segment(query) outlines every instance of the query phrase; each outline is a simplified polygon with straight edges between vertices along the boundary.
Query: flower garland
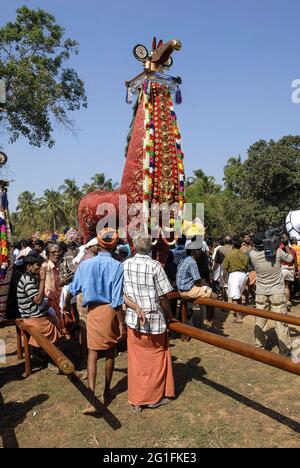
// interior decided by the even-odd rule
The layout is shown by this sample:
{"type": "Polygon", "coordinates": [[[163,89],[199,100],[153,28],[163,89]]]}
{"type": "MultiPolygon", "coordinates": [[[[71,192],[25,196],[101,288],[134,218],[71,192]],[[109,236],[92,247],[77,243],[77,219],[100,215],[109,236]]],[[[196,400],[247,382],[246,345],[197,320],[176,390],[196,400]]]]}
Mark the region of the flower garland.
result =
{"type": "Polygon", "coordinates": [[[177,157],[178,163],[179,185],[179,191],[178,200],[180,208],[183,209],[185,198],[185,183],[184,162],[183,164],[184,154],[182,148],[181,137],[178,123],[172,100],[170,95],[170,109],[172,120],[173,133],[175,137],[177,157]]]}
{"type": "MultiPolygon", "coordinates": [[[[143,184],[143,210],[146,217],[149,213],[149,205],[153,199],[154,180],[155,168],[155,137],[154,112],[153,105],[151,101],[149,90],[149,84],[146,80],[143,87],[143,93],[145,117],[144,120],[145,136],[143,144],[144,151],[143,166],[144,177],[143,184]]],[[[177,160],[178,177],[177,181],[178,187],[178,201],[181,211],[183,208],[185,197],[185,180],[183,159],[184,155],[182,150],[181,137],[177,120],[170,92],[168,94],[169,109],[171,120],[171,130],[175,139],[175,145],[177,160]]]]}
{"type": "Polygon", "coordinates": [[[9,264],[9,253],[8,232],[8,228],[5,215],[4,212],[0,211],[0,280],[6,279],[5,278],[9,264]]]}
{"type": "Polygon", "coordinates": [[[145,228],[149,217],[149,205],[152,201],[154,181],[154,166],[155,162],[154,143],[155,138],[154,131],[153,106],[150,100],[150,96],[147,92],[147,84],[144,88],[143,95],[145,116],[144,121],[145,133],[145,137],[143,143],[144,154],[143,165],[144,176],[143,185],[143,211],[145,218],[145,228]]]}

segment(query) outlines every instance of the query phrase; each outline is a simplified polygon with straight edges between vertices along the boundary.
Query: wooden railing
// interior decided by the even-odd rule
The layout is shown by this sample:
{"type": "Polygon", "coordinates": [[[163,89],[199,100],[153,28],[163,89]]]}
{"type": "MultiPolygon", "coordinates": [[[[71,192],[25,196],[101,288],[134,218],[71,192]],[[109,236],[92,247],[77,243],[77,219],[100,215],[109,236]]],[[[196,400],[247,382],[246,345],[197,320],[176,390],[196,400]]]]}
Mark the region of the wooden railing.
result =
{"type": "Polygon", "coordinates": [[[25,367],[25,372],[26,376],[31,375],[31,365],[30,358],[29,341],[31,335],[39,345],[47,354],[62,372],[67,375],[73,373],[75,369],[73,363],[55,346],[43,335],[34,327],[24,323],[23,319],[18,319],[15,321],[17,332],[17,355],[18,359],[22,359],[22,351],[21,334],[24,338],[25,367]]]}
{"type": "MultiPolygon", "coordinates": [[[[289,357],[279,355],[240,341],[186,325],[187,315],[187,301],[182,301],[179,292],[173,292],[168,295],[169,299],[180,299],[181,303],[181,315],[182,323],[178,322],[169,323],[169,329],[181,334],[183,340],[193,338],[198,340],[243,356],[286,371],[300,376],[300,363],[295,362],[289,357]]],[[[200,305],[206,305],[223,309],[233,310],[232,311],[265,318],[290,324],[300,326],[300,318],[294,316],[256,309],[245,306],[207,298],[199,298],[193,302],[200,305]]]]}
{"type": "MultiPolygon", "coordinates": [[[[286,371],[295,374],[300,375],[300,363],[297,363],[288,357],[257,348],[249,344],[224,336],[187,325],[187,305],[188,301],[182,300],[180,294],[174,291],[168,294],[168,298],[180,300],[181,308],[181,317],[182,323],[178,322],[169,323],[169,329],[181,334],[183,340],[193,338],[198,340],[243,356],[286,371]]],[[[66,374],[70,374],[74,372],[74,365],[46,338],[35,328],[29,325],[25,325],[22,319],[18,319],[14,321],[6,321],[5,326],[15,324],[17,331],[17,354],[19,359],[23,358],[21,338],[21,333],[24,337],[25,365],[25,374],[30,375],[31,371],[29,347],[30,334],[51,358],[60,370],[66,374]]],[[[257,309],[249,307],[208,298],[199,298],[192,302],[201,305],[205,305],[228,310],[254,316],[260,317],[286,323],[293,325],[300,326],[300,318],[295,316],[257,309]]]]}
{"type": "MultiPolygon", "coordinates": [[[[211,306],[216,308],[225,309],[249,315],[260,317],[293,325],[300,326],[300,318],[289,314],[284,314],[250,307],[246,306],[208,298],[199,298],[192,302],[200,305],[204,305],[211,306]]],[[[182,301],[181,297],[179,293],[175,291],[168,294],[168,299],[180,299],[184,304],[187,301],[182,301]]],[[[184,324],[185,322],[183,319],[182,321],[184,324]]],[[[186,320],[186,317],[183,318],[186,320]]]]}

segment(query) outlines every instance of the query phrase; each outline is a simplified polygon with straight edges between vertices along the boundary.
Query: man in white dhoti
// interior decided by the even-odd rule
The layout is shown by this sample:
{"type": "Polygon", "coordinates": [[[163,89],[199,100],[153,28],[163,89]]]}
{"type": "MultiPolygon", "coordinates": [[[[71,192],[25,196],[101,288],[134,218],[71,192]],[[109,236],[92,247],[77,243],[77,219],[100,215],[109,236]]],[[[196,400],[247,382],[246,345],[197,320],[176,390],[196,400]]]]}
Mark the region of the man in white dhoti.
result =
{"type": "MultiPolygon", "coordinates": [[[[222,265],[224,269],[229,273],[228,280],[228,297],[230,302],[240,304],[243,292],[247,279],[248,275],[249,263],[249,258],[246,254],[241,251],[241,240],[237,237],[233,237],[233,250],[227,254],[224,260],[222,265]]],[[[234,323],[242,323],[242,315],[238,313],[234,313],[234,323]]]]}

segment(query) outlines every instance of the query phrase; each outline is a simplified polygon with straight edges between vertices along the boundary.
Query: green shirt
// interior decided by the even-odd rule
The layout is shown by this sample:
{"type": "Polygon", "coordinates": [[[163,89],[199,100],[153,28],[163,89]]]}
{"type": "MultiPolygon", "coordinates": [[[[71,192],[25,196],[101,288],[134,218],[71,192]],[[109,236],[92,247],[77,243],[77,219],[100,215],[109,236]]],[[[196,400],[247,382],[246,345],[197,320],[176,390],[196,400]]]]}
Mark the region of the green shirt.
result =
{"type": "Polygon", "coordinates": [[[246,272],[248,271],[249,261],[249,257],[239,249],[233,249],[232,251],[227,254],[222,264],[225,269],[230,273],[238,271],[242,272],[246,272]]]}

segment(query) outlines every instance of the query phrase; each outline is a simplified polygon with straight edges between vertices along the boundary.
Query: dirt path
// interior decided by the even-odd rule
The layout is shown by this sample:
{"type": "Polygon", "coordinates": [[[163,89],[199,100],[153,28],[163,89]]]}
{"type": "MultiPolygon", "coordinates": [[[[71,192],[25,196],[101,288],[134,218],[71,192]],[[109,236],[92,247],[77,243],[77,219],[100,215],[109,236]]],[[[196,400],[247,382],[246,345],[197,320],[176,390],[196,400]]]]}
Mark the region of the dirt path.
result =
{"type": "MultiPolygon", "coordinates": [[[[36,372],[27,379],[23,379],[24,364],[16,359],[15,329],[11,327],[0,331],[0,339],[6,340],[7,364],[0,364],[0,446],[11,447],[148,447],[300,447],[300,418],[299,377],[287,373],[193,340],[185,344],[175,337],[171,341],[177,399],[167,406],[154,410],[144,410],[140,417],[131,415],[128,408],[126,385],[126,355],[122,354],[116,360],[116,370],[113,381],[118,396],[111,402],[105,415],[98,418],[80,415],[82,408],[86,406],[86,400],[77,388],[64,375],[56,375],[45,369],[36,372]]],[[[229,316],[225,324],[225,334],[252,344],[254,318],[245,317],[243,325],[233,324],[229,316]]],[[[103,359],[98,362],[98,396],[102,394],[103,359]]],[[[291,326],[291,332],[293,339],[300,335],[300,330],[291,326]]],[[[300,316],[300,306],[292,309],[292,314],[300,316]]],[[[279,352],[275,346],[272,352],[279,352]]],[[[272,330],[270,336],[272,345],[272,330]]]]}

